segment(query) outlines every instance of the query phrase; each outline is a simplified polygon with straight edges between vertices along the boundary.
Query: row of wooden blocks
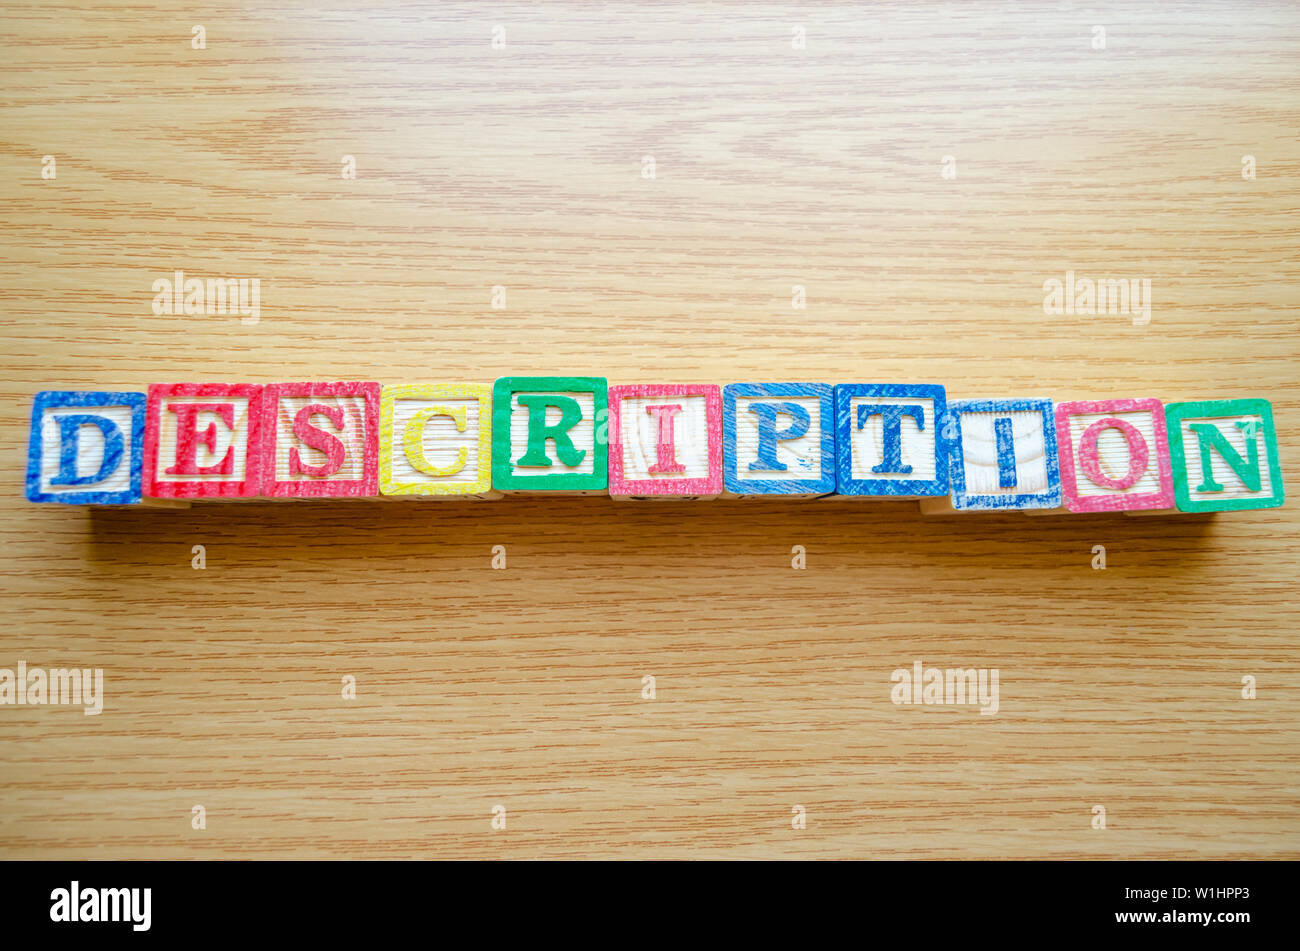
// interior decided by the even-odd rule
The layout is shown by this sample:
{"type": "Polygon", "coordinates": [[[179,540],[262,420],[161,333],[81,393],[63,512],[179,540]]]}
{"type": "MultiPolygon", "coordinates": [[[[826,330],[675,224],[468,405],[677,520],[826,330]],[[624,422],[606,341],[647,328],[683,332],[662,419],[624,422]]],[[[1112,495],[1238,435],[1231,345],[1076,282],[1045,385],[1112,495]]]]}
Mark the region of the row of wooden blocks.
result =
{"type": "Polygon", "coordinates": [[[1148,398],[1058,402],[1045,398],[947,401],[944,386],[929,384],[736,383],[728,385],[611,385],[595,377],[505,377],[492,386],[472,384],[285,383],[273,384],[156,383],[143,392],[48,391],[36,395],[32,415],[26,495],[34,502],[128,504],[150,499],[345,497],[493,498],[508,493],[588,493],[632,499],[855,496],[917,499],[928,513],[989,510],[1199,512],[1279,506],[1284,497],[1271,405],[1257,398],[1171,403],[1148,398]]]}

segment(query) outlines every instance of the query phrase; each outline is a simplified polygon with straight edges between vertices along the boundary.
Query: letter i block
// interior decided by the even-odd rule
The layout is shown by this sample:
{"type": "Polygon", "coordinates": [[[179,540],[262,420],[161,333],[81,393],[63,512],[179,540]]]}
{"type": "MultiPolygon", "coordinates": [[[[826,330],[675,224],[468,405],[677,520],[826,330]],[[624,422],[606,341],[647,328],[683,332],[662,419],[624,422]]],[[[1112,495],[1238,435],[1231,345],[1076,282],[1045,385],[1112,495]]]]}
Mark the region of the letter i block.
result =
{"type": "Polygon", "coordinates": [[[723,489],[721,391],[717,385],[652,384],[615,386],[609,389],[610,427],[613,443],[609,464],[609,490],[612,497],[624,499],[696,499],[717,497],[723,489]]]}
{"type": "Polygon", "coordinates": [[[1133,511],[1173,509],[1174,499],[1164,409],[1157,398],[1062,402],[1056,405],[1056,427],[1064,503],[1069,512],[1133,511]]]}
{"type": "Polygon", "coordinates": [[[492,481],[494,490],[506,492],[604,494],[608,483],[608,384],[603,377],[506,377],[496,380],[492,393],[492,481]]]}
{"type": "Polygon", "coordinates": [[[1234,399],[1175,403],[1165,406],[1176,505],[1180,511],[1192,513],[1278,507],[1284,503],[1284,490],[1271,404],[1265,399],[1234,399]]]}
{"type": "Polygon", "coordinates": [[[378,495],[378,440],[381,387],[375,382],[300,382],[267,385],[263,406],[262,438],[263,494],[269,497],[325,498],[330,497],[372,497],[378,495]]]}
{"type": "Polygon", "coordinates": [[[950,429],[950,495],[944,498],[922,499],[919,506],[925,514],[977,511],[1058,509],[1062,498],[1053,405],[1051,399],[988,399],[955,401],[949,404],[947,421],[940,425],[950,429]]]}
{"type": "Polygon", "coordinates": [[[384,496],[414,496],[437,499],[490,498],[499,494],[492,491],[491,451],[492,447],[491,386],[466,384],[408,384],[382,387],[379,445],[379,487],[384,496]]]}
{"type": "Polygon", "coordinates": [[[724,485],[727,496],[747,498],[809,498],[836,492],[834,405],[834,387],[820,383],[735,383],[723,388],[724,485]]]}
{"type": "Polygon", "coordinates": [[[835,388],[837,491],[843,495],[908,498],[948,495],[949,488],[948,441],[942,425],[947,412],[945,387],[933,384],[839,384],[835,388]]]}
{"type": "Polygon", "coordinates": [[[150,384],[148,392],[143,471],[144,492],[147,497],[172,499],[256,497],[261,493],[261,433],[264,387],[258,384],[150,384]]]}
{"type": "Polygon", "coordinates": [[[29,501],[71,504],[134,504],[142,501],[142,466],[145,430],[145,394],[128,392],[43,391],[36,394],[32,409],[26,491],[29,501]]]}

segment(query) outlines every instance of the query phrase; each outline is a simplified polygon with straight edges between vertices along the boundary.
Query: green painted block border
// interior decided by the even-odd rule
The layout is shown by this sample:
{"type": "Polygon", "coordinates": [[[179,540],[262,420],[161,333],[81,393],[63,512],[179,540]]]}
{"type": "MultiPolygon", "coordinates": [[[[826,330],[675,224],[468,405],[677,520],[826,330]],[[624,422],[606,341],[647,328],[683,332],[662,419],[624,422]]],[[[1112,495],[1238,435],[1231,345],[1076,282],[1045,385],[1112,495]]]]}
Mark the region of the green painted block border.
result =
{"type": "Polygon", "coordinates": [[[600,422],[608,417],[608,383],[606,378],[557,376],[551,377],[512,377],[497,378],[492,390],[492,481],[494,489],[504,491],[606,491],[608,484],[608,440],[602,441],[599,437],[600,422]],[[510,418],[514,394],[526,392],[590,392],[594,394],[595,429],[593,473],[559,473],[551,475],[520,477],[513,475],[510,442],[510,418]]]}
{"type": "Polygon", "coordinates": [[[1278,453],[1277,438],[1270,401],[1258,398],[1207,400],[1166,404],[1165,410],[1166,423],[1177,508],[1182,512],[1193,513],[1244,510],[1277,507],[1283,504],[1285,496],[1278,453]],[[1268,497],[1193,501],[1190,497],[1188,471],[1181,422],[1187,418],[1230,416],[1257,415],[1263,420],[1267,462],[1274,492],[1268,497]]]}

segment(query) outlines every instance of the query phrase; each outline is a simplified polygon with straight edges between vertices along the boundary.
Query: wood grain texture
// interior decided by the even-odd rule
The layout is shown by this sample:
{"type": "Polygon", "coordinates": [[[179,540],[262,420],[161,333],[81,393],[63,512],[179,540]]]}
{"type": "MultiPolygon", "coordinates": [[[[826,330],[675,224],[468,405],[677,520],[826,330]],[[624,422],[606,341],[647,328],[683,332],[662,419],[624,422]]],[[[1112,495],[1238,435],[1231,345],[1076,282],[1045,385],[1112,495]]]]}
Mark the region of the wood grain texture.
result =
{"type": "Polygon", "coordinates": [[[110,5],[9,3],[0,24],[1,458],[11,489],[0,503],[0,663],[104,667],[104,710],[0,707],[0,857],[1300,857],[1300,670],[1297,508],[1139,519],[1107,514],[925,519],[910,502],[839,500],[630,504],[603,498],[510,499],[467,507],[408,501],[212,502],[181,511],[87,510],[22,502],[28,412],[39,389],[138,389],[155,380],[491,381],[506,374],[577,373],[627,383],[673,380],[943,381],[952,399],[1031,395],[1063,400],[1148,394],[1166,401],[1257,396],[1273,402],[1283,468],[1300,460],[1297,239],[1300,8],[1279,3],[839,5],[405,5],[378,12],[279,5],[110,5]],[[916,663],[1000,669],[1000,710],[892,705],[890,672],[916,663]],[[153,314],[151,282],[174,273],[261,280],[260,318],[153,314]],[[1151,279],[1152,317],[1043,313],[1043,284],[1070,271],[1093,278],[1151,279]],[[205,26],[207,49],[191,50],[191,25],[205,26]],[[1093,805],[1105,805],[1108,829],[1091,829],[1093,805]],[[56,157],[57,179],[41,179],[42,156],[56,157]],[[206,807],[207,829],[191,829],[193,805],[206,807]]]}

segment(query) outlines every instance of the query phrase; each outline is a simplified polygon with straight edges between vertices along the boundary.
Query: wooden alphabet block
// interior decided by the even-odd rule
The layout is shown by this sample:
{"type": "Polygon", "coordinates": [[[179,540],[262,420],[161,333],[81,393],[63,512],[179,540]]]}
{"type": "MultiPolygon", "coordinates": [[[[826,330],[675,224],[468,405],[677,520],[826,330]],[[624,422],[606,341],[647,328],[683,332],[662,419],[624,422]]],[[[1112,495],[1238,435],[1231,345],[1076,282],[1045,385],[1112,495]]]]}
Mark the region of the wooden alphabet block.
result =
{"type": "Polygon", "coordinates": [[[722,491],[722,417],[720,388],[715,385],[650,384],[614,386],[609,389],[610,429],[614,444],[609,457],[609,490],[611,497],[627,499],[696,499],[716,497],[722,491]]]}
{"type": "Polygon", "coordinates": [[[492,392],[492,482],[494,490],[506,492],[604,494],[608,483],[608,383],[603,377],[506,377],[496,380],[492,392]]]}
{"type": "Polygon", "coordinates": [[[748,498],[811,498],[836,492],[834,387],[821,383],[734,383],[723,387],[724,489],[728,496],[748,498]]]}
{"type": "Polygon", "coordinates": [[[250,384],[177,383],[149,385],[148,391],[143,466],[143,484],[145,496],[166,499],[233,498],[257,497],[261,492],[261,439],[263,386],[250,384]]]}
{"type": "Polygon", "coordinates": [[[1071,512],[1126,511],[1172,508],[1174,499],[1164,408],[1158,399],[1144,398],[1062,402],[1056,405],[1056,427],[1063,496],[1066,508],[1071,512]]]}
{"type": "Polygon", "coordinates": [[[378,439],[381,387],[375,382],[292,382],[267,385],[262,408],[262,446],[263,494],[269,497],[326,498],[345,497],[372,497],[378,495],[378,439]]]}
{"type": "Polygon", "coordinates": [[[496,496],[491,485],[491,451],[492,447],[491,386],[474,384],[407,384],[382,387],[379,438],[379,487],[384,496],[415,496],[435,499],[488,498],[496,496]]]}
{"type": "Polygon", "coordinates": [[[1172,403],[1165,407],[1175,499],[1178,510],[1190,513],[1240,510],[1282,506],[1284,490],[1271,404],[1265,399],[1231,399],[1172,403]]]}
{"type": "Polygon", "coordinates": [[[143,393],[91,391],[42,391],[35,395],[32,409],[26,487],[28,501],[70,504],[136,504],[142,501],[142,466],[144,450],[146,397],[143,393]]]}
{"type": "Polygon", "coordinates": [[[987,399],[954,401],[948,404],[948,419],[942,425],[950,427],[949,496],[921,500],[920,509],[927,514],[953,512],[1056,509],[1061,506],[1062,497],[1053,406],[1051,399],[987,399]]]}
{"type": "Polygon", "coordinates": [[[844,495],[907,498],[947,495],[949,490],[948,443],[940,425],[947,411],[945,387],[933,384],[841,384],[835,386],[837,476],[837,492],[844,495]]]}

